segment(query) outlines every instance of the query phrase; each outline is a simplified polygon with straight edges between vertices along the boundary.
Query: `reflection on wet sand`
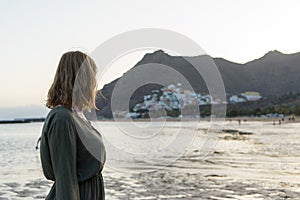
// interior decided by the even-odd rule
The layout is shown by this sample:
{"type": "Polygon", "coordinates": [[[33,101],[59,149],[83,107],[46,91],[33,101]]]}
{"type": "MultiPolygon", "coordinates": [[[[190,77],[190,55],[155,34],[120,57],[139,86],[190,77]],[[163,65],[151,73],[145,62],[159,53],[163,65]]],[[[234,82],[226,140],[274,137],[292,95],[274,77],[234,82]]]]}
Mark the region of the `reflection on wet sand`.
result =
{"type": "MultiPolygon", "coordinates": [[[[206,134],[208,122],[201,123],[197,131],[197,139],[191,145],[186,153],[175,162],[166,167],[151,172],[135,173],[127,173],[120,171],[116,171],[108,167],[104,168],[103,175],[105,181],[106,195],[106,199],[213,199],[217,200],[226,199],[300,199],[300,134],[298,134],[298,123],[288,124],[284,124],[274,127],[271,122],[247,122],[240,125],[234,123],[226,122],[218,135],[218,141],[210,154],[203,158],[199,145],[206,134]]],[[[6,177],[5,181],[1,181],[0,186],[0,199],[44,199],[52,183],[45,180],[38,169],[33,169],[32,174],[30,178],[24,178],[20,179],[16,178],[9,179],[11,171],[7,170],[6,175],[1,172],[1,176],[6,177]]],[[[149,164],[140,162],[137,166],[145,165],[145,167],[154,168],[159,166],[150,166],[149,164]]],[[[171,130],[175,122],[173,122],[168,125],[171,130]]],[[[182,125],[188,127],[188,123],[182,125]]]]}

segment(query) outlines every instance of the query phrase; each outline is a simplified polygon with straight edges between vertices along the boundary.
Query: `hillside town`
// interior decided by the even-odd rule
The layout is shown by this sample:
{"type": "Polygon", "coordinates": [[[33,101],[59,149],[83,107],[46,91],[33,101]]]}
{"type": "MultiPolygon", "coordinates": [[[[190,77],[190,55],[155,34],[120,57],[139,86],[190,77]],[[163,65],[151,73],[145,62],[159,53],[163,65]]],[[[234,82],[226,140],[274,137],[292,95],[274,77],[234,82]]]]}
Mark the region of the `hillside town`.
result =
{"type": "Polygon", "coordinates": [[[144,95],[144,101],[135,105],[131,112],[126,115],[128,117],[138,117],[141,112],[145,111],[154,110],[156,111],[161,109],[170,110],[168,111],[174,110],[178,110],[182,109],[187,106],[194,105],[202,106],[206,105],[221,104],[229,104],[227,103],[233,104],[245,102],[250,101],[259,101],[262,97],[259,92],[251,91],[246,91],[242,93],[235,95],[229,96],[228,101],[223,101],[219,99],[213,99],[211,95],[207,94],[203,94],[188,90],[183,90],[181,82],[176,84],[171,84],[165,87],[163,87],[159,90],[152,90],[152,94],[144,95]]]}

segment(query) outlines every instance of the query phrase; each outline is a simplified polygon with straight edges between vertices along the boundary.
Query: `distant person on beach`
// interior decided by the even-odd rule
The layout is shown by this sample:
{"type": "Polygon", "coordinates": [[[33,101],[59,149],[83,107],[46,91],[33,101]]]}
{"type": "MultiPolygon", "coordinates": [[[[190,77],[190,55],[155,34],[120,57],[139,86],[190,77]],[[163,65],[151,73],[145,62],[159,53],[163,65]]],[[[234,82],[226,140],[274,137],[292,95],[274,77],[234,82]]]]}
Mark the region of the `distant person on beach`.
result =
{"type": "Polygon", "coordinates": [[[106,158],[105,148],[100,134],[84,116],[83,111],[86,110],[96,109],[95,100],[97,85],[96,75],[97,69],[95,62],[87,55],[79,51],[63,53],[60,61],[52,84],[49,90],[46,106],[52,110],[48,114],[43,126],[40,147],[40,153],[43,172],[47,179],[55,182],[45,200],[100,200],[105,199],[104,184],[102,175],[102,171],[106,158]]]}

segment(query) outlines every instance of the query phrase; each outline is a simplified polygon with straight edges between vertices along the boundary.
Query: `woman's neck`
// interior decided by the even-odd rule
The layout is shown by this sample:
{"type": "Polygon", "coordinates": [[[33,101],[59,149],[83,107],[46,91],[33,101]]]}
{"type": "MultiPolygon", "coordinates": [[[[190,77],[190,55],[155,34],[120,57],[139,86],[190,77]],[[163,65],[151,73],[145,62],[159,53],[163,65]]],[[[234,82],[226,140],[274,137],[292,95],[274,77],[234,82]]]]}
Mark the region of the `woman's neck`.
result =
{"type": "Polygon", "coordinates": [[[87,121],[87,120],[84,114],[83,115],[83,110],[78,108],[79,107],[73,106],[72,108],[73,112],[77,113],[78,116],[83,119],[87,121]]]}
{"type": "Polygon", "coordinates": [[[72,109],[73,110],[77,112],[83,112],[83,109],[78,107],[79,106],[73,106],[72,109]]]}

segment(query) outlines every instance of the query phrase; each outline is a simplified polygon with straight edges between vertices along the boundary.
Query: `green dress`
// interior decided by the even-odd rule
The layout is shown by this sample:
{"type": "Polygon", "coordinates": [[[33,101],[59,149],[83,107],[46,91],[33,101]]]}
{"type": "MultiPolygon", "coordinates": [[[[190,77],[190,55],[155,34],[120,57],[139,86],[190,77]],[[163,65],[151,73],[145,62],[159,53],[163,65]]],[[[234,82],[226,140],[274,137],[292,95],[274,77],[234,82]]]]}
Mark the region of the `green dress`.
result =
{"type": "Polygon", "coordinates": [[[54,199],[59,200],[100,200],[105,199],[104,186],[103,178],[101,173],[106,159],[106,154],[102,138],[99,132],[92,126],[90,122],[82,119],[74,112],[63,106],[59,106],[52,109],[47,116],[42,131],[40,150],[41,161],[44,175],[48,179],[55,182],[45,200],[50,200],[54,199]]]}

